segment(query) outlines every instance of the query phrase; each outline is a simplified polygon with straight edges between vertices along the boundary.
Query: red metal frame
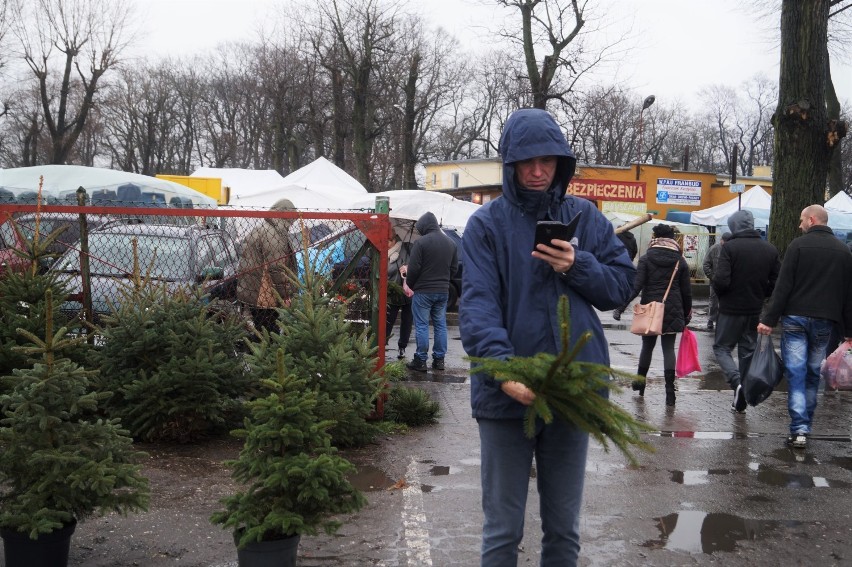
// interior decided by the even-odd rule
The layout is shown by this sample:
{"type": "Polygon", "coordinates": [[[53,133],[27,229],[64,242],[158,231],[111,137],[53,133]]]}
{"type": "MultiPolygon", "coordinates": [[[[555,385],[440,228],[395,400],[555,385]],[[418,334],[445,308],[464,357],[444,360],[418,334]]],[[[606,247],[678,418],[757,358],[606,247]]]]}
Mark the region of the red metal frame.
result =
{"type": "MultiPolygon", "coordinates": [[[[0,204],[0,224],[11,218],[13,213],[26,213],[49,212],[76,214],[129,215],[173,216],[178,217],[255,218],[267,218],[341,220],[351,221],[362,232],[379,253],[378,321],[376,330],[376,339],[379,352],[378,369],[385,364],[385,353],[386,317],[382,315],[387,313],[387,272],[389,241],[392,235],[389,215],[373,212],[333,212],[299,211],[242,210],[219,208],[215,209],[108,206],[49,205],[0,204]]],[[[382,404],[380,399],[377,413],[382,414],[382,404]]]]}

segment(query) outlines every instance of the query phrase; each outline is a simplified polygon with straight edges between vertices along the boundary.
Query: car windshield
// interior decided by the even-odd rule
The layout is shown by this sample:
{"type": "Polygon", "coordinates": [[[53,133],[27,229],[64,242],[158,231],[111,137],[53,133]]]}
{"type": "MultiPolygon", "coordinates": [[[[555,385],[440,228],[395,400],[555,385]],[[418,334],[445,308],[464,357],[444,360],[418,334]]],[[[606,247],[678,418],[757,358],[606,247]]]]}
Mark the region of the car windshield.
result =
{"type": "MultiPolygon", "coordinates": [[[[191,247],[189,239],[162,235],[145,235],[102,233],[93,233],[89,240],[90,262],[90,274],[100,276],[117,276],[122,277],[133,273],[134,260],[133,249],[133,240],[137,241],[139,271],[142,276],[148,274],[154,279],[187,281],[191,279],[190,270],[192,266],[191,247]]],[[[73,251],[63,257],[57,268],[61,271],[75,272],[80,270],[79,254],[73,251]]]]}

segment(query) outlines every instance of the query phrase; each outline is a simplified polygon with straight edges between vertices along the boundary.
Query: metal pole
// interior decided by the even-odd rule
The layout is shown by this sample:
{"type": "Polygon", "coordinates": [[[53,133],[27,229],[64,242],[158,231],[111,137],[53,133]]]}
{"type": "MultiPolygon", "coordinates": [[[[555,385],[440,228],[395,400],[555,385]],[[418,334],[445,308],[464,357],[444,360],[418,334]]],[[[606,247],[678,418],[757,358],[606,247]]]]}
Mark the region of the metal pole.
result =
{"type": "MultiPolygon", "coordinates": [[[[94,341],[94,336],[91,331],[93,327],[93,318],[90,279],[89,254],[89,248],[86,213],[79,214],[80,236],[80,270],[83,312],[83,320],[86,324],[87,341],[92,345],[94,341]]],[[[87,194],[84,188],[81,186],[76,190],[77,203],[80,207],[85,206],[87,194]]]]}

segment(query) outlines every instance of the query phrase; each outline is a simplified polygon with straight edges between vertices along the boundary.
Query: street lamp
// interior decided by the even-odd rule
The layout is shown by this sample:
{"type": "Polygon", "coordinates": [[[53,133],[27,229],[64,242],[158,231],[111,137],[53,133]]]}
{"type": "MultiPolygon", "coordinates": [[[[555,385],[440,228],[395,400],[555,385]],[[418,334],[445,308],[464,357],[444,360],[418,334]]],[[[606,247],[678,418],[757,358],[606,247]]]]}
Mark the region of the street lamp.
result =
{"type": "Polygon", "coordinates": [[[655,95],[650,95],[644,99],[642,107],[640,111],[639,131],[638,152],[637,159],[636,180],[639,180],[640,176],[640,163],[642,163],[642,146],[643,124],[643,112],[655,102],[655,95]]]}

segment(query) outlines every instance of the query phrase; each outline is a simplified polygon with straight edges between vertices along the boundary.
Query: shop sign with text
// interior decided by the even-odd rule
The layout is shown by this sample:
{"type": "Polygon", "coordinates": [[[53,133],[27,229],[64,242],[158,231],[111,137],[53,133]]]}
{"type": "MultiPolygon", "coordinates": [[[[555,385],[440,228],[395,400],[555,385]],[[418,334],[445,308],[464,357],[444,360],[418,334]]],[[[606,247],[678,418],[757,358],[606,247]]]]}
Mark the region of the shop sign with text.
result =
{"type": "Polygon", "coordinates": [[[569,185],[567,193],[592,200],[599,201],[646,202],[646,184],[642,182],[616,181],[585,179],[574,179],[569,185]]]}
{"type": "Polygon", "coordinates": [[[660,178],[657,180],[656,203],[666,205],[680,205],[693,206],[697,207],[701,205],[701,196],[702,186],[701,181],[695,180],[673,179],[660,178]]]}

